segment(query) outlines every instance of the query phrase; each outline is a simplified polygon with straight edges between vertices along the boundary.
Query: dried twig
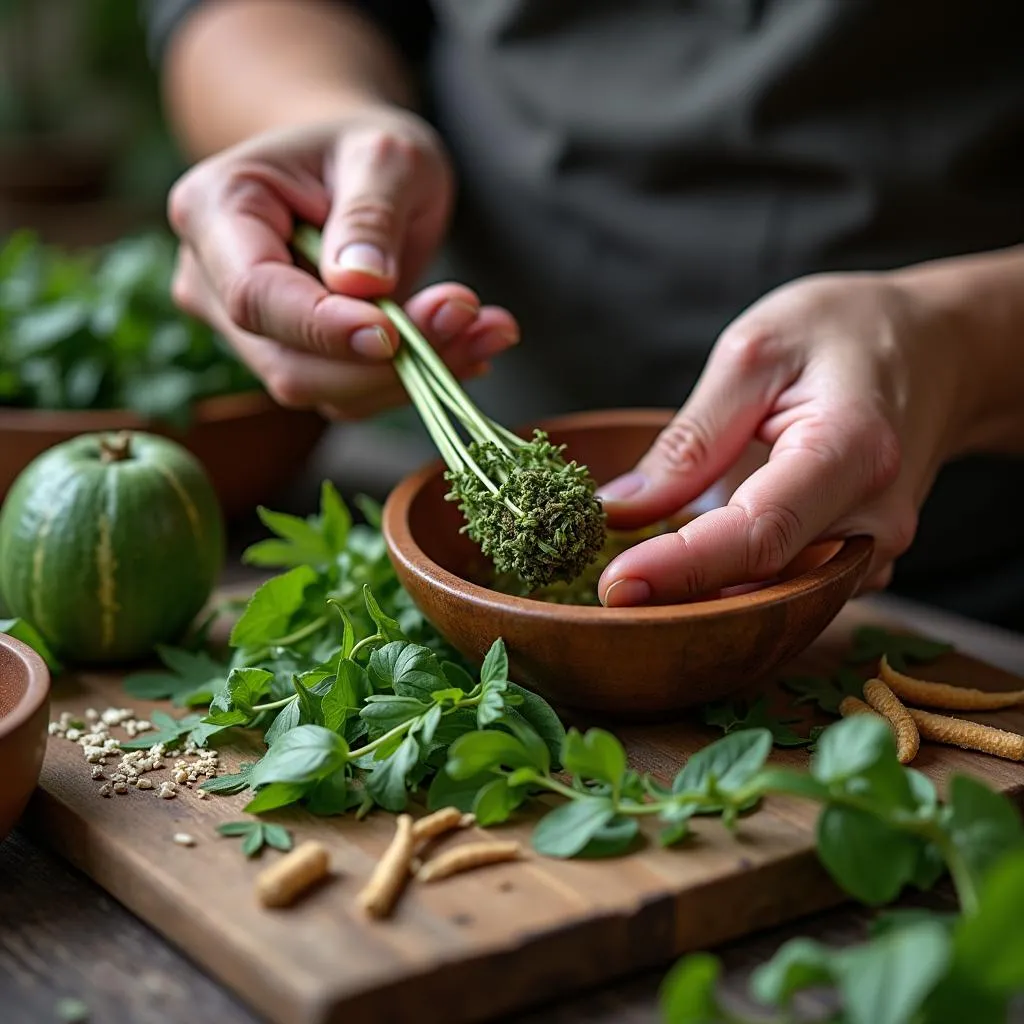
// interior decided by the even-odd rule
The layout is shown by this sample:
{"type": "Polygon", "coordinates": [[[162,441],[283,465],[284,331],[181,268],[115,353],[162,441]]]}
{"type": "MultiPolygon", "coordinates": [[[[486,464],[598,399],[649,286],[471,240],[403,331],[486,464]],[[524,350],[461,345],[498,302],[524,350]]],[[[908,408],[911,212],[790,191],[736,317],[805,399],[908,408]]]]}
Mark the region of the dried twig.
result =
{"type": "Polygon", "coordinates": [[[482,866],[519,859],[523,848],[516,842],[485,841],[458,846],[423,864],[417,874],[418,881],[430,882],[482,866]]]}
{"type": "Polygon", "coordinates": [[[359,905],[372,917],[383,918],[390,913],[408,877],[415,846],[413,831],[413,820],[409,814],[401,814],[397,816],[395,834],[390,844],[358,898],[359,905]]]}
{"type": "Polygon", "coordinates": [[[1004,691],[987,691],[918,679],[897,671],[890,666],[884,655],[879,666],[879,677],[904,703],[952,710],[975,711],[999,710],[1024,704],[1024,690],[1004,691]]]}
{"type": "Polygon", "coordinates": [[[327,849],[320,842],[310,841],[302,844],[261,873],[256,880],[256,893],[265,907],[281,907],[289,905],[301,894],[325,876],[329,870],[329,857],[327,849]]]}
{"type": "Polygon", "coordinates": [[[1024,761],[1024,736],[980,724],[912,708],[907,708],[918,729],[921,737],[941,743],[990,754],[1015,761],[1024,761]]]}

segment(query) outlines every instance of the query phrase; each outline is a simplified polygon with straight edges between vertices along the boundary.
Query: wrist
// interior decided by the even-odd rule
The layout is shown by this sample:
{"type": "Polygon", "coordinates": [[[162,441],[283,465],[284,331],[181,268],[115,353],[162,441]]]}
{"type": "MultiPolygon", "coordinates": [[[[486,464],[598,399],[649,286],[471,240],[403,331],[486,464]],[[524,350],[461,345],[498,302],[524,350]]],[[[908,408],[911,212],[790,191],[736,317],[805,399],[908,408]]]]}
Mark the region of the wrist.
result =
{"type": "Polygon", "coordinates": [[[947,460],[971,454],[1024,450],[1024,418],[1019,414],[1020,394],[1016,371],[1008,374],[1005,326],[994,322],[990,290],[992,283],[984,267],[976,263],[987,257],[970,257],[937,261],[891,272],[887,278],[899,291],[913,314],[924,366],[932,368],[925,373],[926,386],[945,387],[943,454],[947,460]]]}

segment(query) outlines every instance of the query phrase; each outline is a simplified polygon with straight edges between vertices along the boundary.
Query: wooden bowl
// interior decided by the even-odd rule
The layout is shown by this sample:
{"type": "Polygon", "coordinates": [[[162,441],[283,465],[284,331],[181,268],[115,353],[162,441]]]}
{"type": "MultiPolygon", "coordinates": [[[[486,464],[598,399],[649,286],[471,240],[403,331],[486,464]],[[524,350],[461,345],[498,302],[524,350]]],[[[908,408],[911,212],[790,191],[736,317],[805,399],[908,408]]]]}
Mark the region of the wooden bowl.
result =
{"type": "Polygon", "coordinates": [[[0,780],[0,842],[4,839],[24,810],[38,780],[45,752],[49,709],[50,674],[43,660],[28,646],[5,634],[0,634],[0,780]]]}
{"type": "MultiPolygon", "coordinates": [[[[763,678],[804,650],[824,629],[854,593],[868,567],[873,542],[867,537],[820,544],[806,550],[774,581],[744,593],[672,606],[608,609],[597,607],[560,605],[504,595],[468,580],[484,578],[480,550],[459,531],[462,519],[455,505],[443,499],[447,488],[438,462],[404,479],[390,495],[383,512],[383,531],[397,575],[420,609],[455,647],[479,662],[497,636],[506,640],[513,678],[562,707],[643,719],[719,698],[763,678]]],[[[661,410],[620,410],[571,415],[541,424],[555,442],[568,444],[568,455],[589,466],[599,484],[632,467],[672,416],[661,410]]]]}
{"type": "Polygon", "coordinates": [[[118,410],[52,411],[0,408],[0,501],[23,468],[43,451],[78,434],[100,431],[141,430],[174,438],[191,451],[206,468],[227,517],[232,518],[252,512],[255,506],[267,500],[294,475],[322,436],[327,423],[316,413],[284,409],[263,392],[250,392],[209,399],[197,405],[192,426],[182,433],[161,425],[151,424],[131,412],[118,410]]]}

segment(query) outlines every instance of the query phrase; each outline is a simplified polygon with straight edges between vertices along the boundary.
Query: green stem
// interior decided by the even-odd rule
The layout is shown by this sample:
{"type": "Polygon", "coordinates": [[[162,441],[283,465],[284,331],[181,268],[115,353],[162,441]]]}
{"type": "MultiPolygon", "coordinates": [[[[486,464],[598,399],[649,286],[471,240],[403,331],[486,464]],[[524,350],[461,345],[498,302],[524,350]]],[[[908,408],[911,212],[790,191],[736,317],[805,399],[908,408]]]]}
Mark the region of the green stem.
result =
{"type": "Polygon", "coordinates": [[[385,639],[378,633],[364,638],[355,644],[349,656],[349,660],[354,660],[357,654],[366,646],[370,644],[385,639]]]}
{"type": "Polygon", "coordinates": [[[254,705],[252,709],[255,712],[264,712],[278,709],[287,705],[297,700],[298,695],[294,694],[290,696],[271,703],[258,705],[254,705]]]}
{"type": "Polygon", "coordinates": [[[327,625],[330,620],[328,616],[322,615],[305,626],[283,637],[267,641],[266,647],[285,647],[298,642],[315,633],[327,625]]]}
{"type": "Polygon", "coordinates": [[[380,747],[392,739],[404,735],[419,718],[418,716],[398,725],[376,739],[355,750],[349,752],[348,761],[355,761],[374,752],[380,747]]]}

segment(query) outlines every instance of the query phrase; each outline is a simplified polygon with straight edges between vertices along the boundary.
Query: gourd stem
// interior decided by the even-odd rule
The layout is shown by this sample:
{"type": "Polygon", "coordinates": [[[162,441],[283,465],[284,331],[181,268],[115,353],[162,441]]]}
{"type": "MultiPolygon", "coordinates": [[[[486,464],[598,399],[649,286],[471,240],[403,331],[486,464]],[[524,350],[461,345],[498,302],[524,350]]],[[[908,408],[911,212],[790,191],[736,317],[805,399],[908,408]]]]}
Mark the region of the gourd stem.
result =
{"type": "Polygon", "coordinates": [[[125,461],[131,458],[131,435],[125,430],[111,437],[100,437],[100,457],[103,464],[125,461]]]}

